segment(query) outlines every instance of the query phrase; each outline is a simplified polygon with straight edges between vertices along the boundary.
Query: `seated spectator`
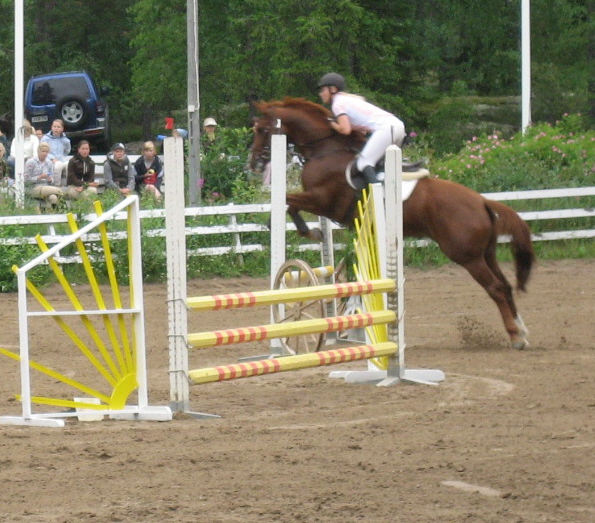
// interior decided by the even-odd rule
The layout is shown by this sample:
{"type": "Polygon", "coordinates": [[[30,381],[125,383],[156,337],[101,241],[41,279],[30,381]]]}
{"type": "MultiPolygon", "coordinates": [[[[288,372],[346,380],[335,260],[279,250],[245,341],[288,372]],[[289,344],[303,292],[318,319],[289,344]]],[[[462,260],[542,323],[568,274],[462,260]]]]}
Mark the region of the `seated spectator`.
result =
{"type": "Polygon", "coordinates": [[[135,173],[136,191],[140,194],[144,191],[153,195],[158,201],[162,197],[160,190],[163,179],[163,164],[157,155],[155,146],[153,142],[149,141],[144,143],[142,154],[136,161],[134,165],[135,173]]]}
{"type": "Polygon", "coordinates": [[[0,183],[3,185],[13,185],[13,180],[9,176],[10,173],[6,155],[6,149],[3,143],[0,141],[0,183]]]}
{"type": "Polygon", "coordinates": [[[8,146],[8,140],[1,127],[0,129],[0,144],[4,146],[5,149],[5,151],[8,146]]]}
{"type": "Polygon", "coordinates": [[[88,141],[82,140],[78,145],[77,153],[72,157],[68,163],[68,172],[67,183],[68,187],[65,193],[67,197],[74,200],[78,200],[83,197],[94,197],[97,193],[98,183],[95,182],[95,164],[90,155],[90,146],[88,141]]]}
{"type": "Polygon", "coordinates": [[[53,185],[53,178],[54,172],[52,163],[48,156],[50,149],[49,143],[41,143],[38,147],[36,155],[28,160],[25,165],[24,176],[25,193],[33,198],[47,201],[54,209],[62,195],[61,189],[53,185]]]}
{"type": "Polygon", "coordinates": [[[54,166],[54,181],[55,185],[60,186],[66,185],[65,180],[67,164],[66,157],[71,152],[71,143],[69,139],[64,133],[64,122],[60,119],[55,119],[52,123],[51,130],[42,136],[40,142],[47,142],[50,146],[50,152],[48,157],[52,162],[54,166]]]}
{"type": "MultiPolygon", "coordinates": [[[[34,134],[34,130],[29,121],[25,119],[22,127],[24,139],[23,138],[24,156],[25,165],[30,158],[36,157],[38,148],[40,142],[38,137],[34,134]]],[[[16,149],[16,138],[12,140],[8,162],[13,174],[14,172],[16,149]]],[[[14,173],[12,177],[14,178],[14,173]]]]}
{"type": "Polygon", "coordinates": [[[116,143],[112,148],[111,152],[108,154],[107,159],[104,163],[104,168],[103,172],[106,188],[116,190],[123,196],[127,196],[133,192],[135,188],[135,172],[133,166],[128,158],[126,154],[125,147],[122,143],[116,143]]]}

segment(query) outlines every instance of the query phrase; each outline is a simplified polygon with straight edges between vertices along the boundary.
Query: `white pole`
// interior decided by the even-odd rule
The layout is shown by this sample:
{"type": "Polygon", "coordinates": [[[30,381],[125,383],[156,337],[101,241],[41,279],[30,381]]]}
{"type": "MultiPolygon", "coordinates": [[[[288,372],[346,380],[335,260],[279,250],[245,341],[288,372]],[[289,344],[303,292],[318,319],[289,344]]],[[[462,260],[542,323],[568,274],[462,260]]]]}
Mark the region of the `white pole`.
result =
{"type": "Polygon", "coordinates": [[[387,377],[399,380],[404,377],[405,365],[404,300],[403,231],[402,173],[402,156],[401,149],[395,145],[390,145],[386,152],[385,162],[386,166],[385,195],[386,230],[393,234],[386,234],[386,275],[382,276],[396,280],[396,290],[388,294],[388,309],[397,312],[397,325],[389,324],[389,340],[398,342],[398,359],[391,356],[387,377]]]}
{"type": "MultiPolygon", "coordinates": [[[[275,277],[280,267],[286,260],[286,151],[286,135],[272,135],[271,144],[271,223],[270,232],[271,252],[270,283],[272,289],[275,277]]],[[[272,339],[270,346],[271,354],[282,354],[282,347],[279,339],[272,339]]],[[[271,323],[274,323],[273,311],[271,307],[271,323]]]]}
{"type": "Polygon", "coordinates": [[[140,216],[140,203],[138,197],[130,197],[134,200],[127,210],[128,214],[129,268],[129,276],[131,296],[131,307],[139,310],[138,314],[133,315],[133,327],[135,335],[136,351],[136,363],[138,387],[138,409],[148,409],[148,391],[146,349],[145,319],[142,262],[142,250],[140,216]]]}
{"type": "Polygon", "coordinates": [[[164,171],[167,176],[167,185],[165,193],[166,241],[168,295],[168,331],[170,390],[170,404],[172,411],[189,412],[188,356],[186,336],[187,332],[187,309],[186,305],[187,291],[185,222],[183,142],[181,138],[171,138],[164,139],[164,171]]]}
{"type": "Polygon", "coordinates": [[[521,114],[522,133],[524,134],[527,128],[531,123],[531,60],[530,39],[531,35],[530,26],[530,0],[522,0],[521,5],[521,61],[522,73],[521,78],[522,86],[521,103],[522,107],[521,114]]]}
{"type": "Polygon", "coordinates": [[[23,0],[15,0],[15,38],[14,43],[15,65],[14,96],[15,100],[14,111],[15,137],[16,141],[15,152],[15,185],[17,206],[22,208],[24,205],[24,182],[23,178],[24,166],[24,137],[23,133],[24,105],[24,4],[23,0]]]}

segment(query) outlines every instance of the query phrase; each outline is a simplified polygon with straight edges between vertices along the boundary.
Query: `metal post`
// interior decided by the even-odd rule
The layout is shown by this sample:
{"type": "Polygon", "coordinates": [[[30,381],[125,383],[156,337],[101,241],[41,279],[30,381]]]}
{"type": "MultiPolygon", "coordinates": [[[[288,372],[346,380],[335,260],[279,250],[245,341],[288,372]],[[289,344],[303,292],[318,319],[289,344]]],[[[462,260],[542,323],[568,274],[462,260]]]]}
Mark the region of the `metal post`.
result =
{"type": "Polygon", "coordinates": [[[521,119],[522,133],[524,134],[527,128],[531,123],[531,57],[530,40],[531,36],[530,27],[530,0],[522,0],[521,5],[521,51],[522,73],[521,77],[522,89],[521,102],[522,106],[521,115],[521,119]]]}
{"type": "Polygon", "coordinates": [[[16,133],[15,170],[15,179],[16,199],[18,207],[24,207],[24,137],[23,133],[24,105],[24,4],[23,0],[15,0],[15,38],[14,42],[15,64],[15,69],[14,96],[15,100],[14,111],[14,121],[16,133]]]}
{"type": "Polygon", "coordinates": [[[189,160],[188,166],[189,170],[189,203],[193,206],[201,203],[201,189],[199,185],[201,178],[200,151],[200,126],[199,75],[198,42],[198,13],[197,0],[187,0],[187,85],[189,160]]]}

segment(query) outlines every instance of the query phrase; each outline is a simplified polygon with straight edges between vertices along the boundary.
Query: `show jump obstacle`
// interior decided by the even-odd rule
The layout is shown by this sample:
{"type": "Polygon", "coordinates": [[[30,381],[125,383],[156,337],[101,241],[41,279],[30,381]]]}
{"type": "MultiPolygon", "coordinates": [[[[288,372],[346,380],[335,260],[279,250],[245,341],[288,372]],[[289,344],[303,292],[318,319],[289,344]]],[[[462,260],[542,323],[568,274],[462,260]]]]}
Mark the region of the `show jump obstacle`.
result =
{"type": "Polygon", "coordinates": [[[116,419],[152,420],[163,421],[172,420],[172,411],[168,406],[148,406],[144,318],[139,200],[137,196],[130,196],[104,214],[99,202],[95,202],[96,218],[80,230],[72,213],[68,217],[71,235],[50,249],[38,235],[38,244],[42,254],[22,267],[14,267],[18,282],[18,298],[20,349],[19,354],[0,347],[0,353],[20,363],[21,394],[16,397],[22,402],[22,416],[0,416],[1,424],[63,427],[68,416],[80,416],[80,410],[93,413],[84,415],[99,419],[106,415],[116,419]],[[82,265],[93,294],[94,305],[87,304],[67,279],[55,258],[62,251],[70,252],[76,248],[82,260],[82,265]],[[48,264],[64,293],[63,298],[55,298],[53,304],[34,283],[36,271],[46,269],[48,264]],[[126,259],[115,260],[110,243],[116,237],[127,240],[127,250],[129,277],[129,293],[118,281],[116,265],[126,259]],[[111,297],[103,295],[93,266],[93,262],[106,263],[111,297]],[[109,221],[119,212],[126,212],[126,229],[108,232],[109,221]],[[89,253],[82,239],[94,239],[99,246],[89,253]],[[73,379],[75,358],[78,364],[76,370],[84,377],[73,379]],[[33,392],[51,390],[54,396],[38,395],[33,392]],[[44,412],[33,412],[33,405],[43,405],[44,412]],[[136,393],[136,404],[127,404],[132,393],[136,393]],[[43,363],[50,353],[52,357],[52,367],[43,363]],[[48,319],[53,320],[60,329],[48,325],[48,319]],[[33,337],[43,342],[31,341],[33,337]]]}
{"type": "MultiPolygon", "coordinates": [[[[392,145],[387,151],[386,194],[382,195],[382,185],[371,186],[375,194],[375,214],[362,214],[361,221],[365,230],[358,254],[359,266],[356,270],[359,282],[290,289],[279,289],[221,295],[187,298],[185,284],[185,249],[183,234],[169,234],[170,230],[184,231],[184,215],[178,211],[183,207],[183,186],[181,182],[168,183],[166,202],[168,254],[170,317],[170,380],[172,409],[189,412],[189,385],[228,380],[359,360],[375,362],[366,370],[337,374],[349,381],[373,381],[385,386],[404,381],[434,384],[444,379],[443,371],[422,369],[414,370],[405,369],[404,360],[403,283],[402,248],[403,242],[400,176],[401,162],[400,149],[392,145]],[[215,311],[349,296],[362,296],[369,309],[355,314],[277,324],[186,334],[187,308],[196,311],[215,311]],[[330,332],[367,327],[367,332],[385,331],[384,340],[371,333],[366,344],[311,353],[286,356],[280,355],[272,344],[270,358],[208,368],[189,370],[187,347],[197,349],[266,340],[309,333],[330,332]],[[397,234],[376,234],[388,230],[397,234]],[[373,221],[382,214],[382,222],[373,221]],[[371,265],[366,258],[376,260],[371,265]]],[[[272,187],[271,236],[271,283],[277,270],[285,260],[285,163],[286,147],[285,136],[275,134],[272,138],[272,181],[281,180],[282,187],[272,187]]],[[[192,413],[198,417],[212,416],[208,414],[192,413]]],[[[166,139],[166,161],[170,150],[166,139]]]]}

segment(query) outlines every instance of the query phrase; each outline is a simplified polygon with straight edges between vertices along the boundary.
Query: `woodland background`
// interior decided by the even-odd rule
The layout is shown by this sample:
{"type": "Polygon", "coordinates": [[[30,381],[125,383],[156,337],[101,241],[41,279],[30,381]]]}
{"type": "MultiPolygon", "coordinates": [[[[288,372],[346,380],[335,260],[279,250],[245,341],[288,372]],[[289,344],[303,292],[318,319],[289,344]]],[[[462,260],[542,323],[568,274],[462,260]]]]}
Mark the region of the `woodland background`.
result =
{"type": "MultiPolygon", "coordinates": [[[[444,149],[456,149],[468,135],[476,133],[479,120],[487,133],[496,127],[514,132],[520,124],[520,0],[368,0],[274,0],[198,0],[201,118],[214,115],[224,127],[248,127],[250,115],[247,102],[251,99],[274,99],[289,95],[317,100],[315,85],[320,75],[331,70],[345,74],[350,91],[362,94],[403,118],[409,131],[432,131],[456,137],[456,144],[444,143],[444,149]]],[[[110,88],[109,102],[115,140],[128,141],[153,136],[166,115],[178,115],[175,121],[185,124],[186,90],[186,0],[120,0],[116,2],[101,0],[25,0],[25,76],[58,71],[85,69],[93,75],[98,85],[110,88]]],[[[592,127],[595,118],[595,0],[535,0],[531,1],[533,121],[554,122],[565,113],[582,113],[592,127]]],[[[0,1],[0,114],[13,109],[13,65],[14,1],[0,1]]]]}

